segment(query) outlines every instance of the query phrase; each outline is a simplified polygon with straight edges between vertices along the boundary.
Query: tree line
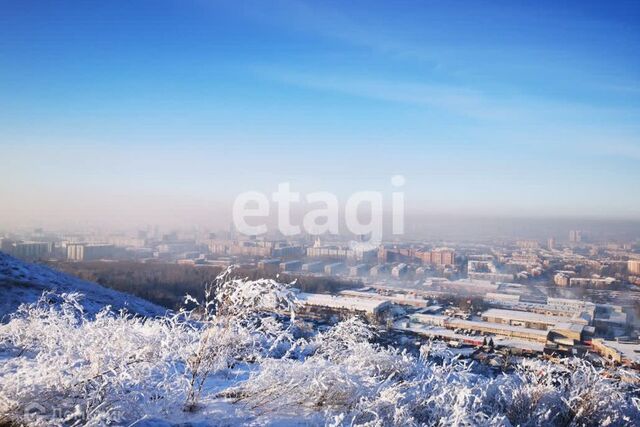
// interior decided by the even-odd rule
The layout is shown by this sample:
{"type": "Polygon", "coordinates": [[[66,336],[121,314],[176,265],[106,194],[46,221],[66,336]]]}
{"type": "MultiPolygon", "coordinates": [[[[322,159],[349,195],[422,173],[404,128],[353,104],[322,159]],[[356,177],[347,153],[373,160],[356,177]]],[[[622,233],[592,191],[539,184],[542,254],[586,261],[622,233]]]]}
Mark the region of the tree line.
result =
{"type": "MultiPolygon", "coordinates": [[[[200,299],[204,297],[204,284],[213,282],[222,271],[222,267],[210,266],[195,266],[166,263],[143,263],[128,261],[105,262],[101,261],[91,261],[87,262],[55,262],[48,264],[54,268],[84,280],[95,282],[103,286],[143,298],[169,309],[177,309],[182,305],[185,295],[188,294],[200,299]]],[[[238,268],[233,271],[233,276],[253,280],[260,278],[272,278],[282,282],[290,283],[295,280],[294,286],[305,292],[320,293],[335,293],[345,289],[362,285],[332,277],[294,276],[269,272],[255,268],[238,268]]]]}

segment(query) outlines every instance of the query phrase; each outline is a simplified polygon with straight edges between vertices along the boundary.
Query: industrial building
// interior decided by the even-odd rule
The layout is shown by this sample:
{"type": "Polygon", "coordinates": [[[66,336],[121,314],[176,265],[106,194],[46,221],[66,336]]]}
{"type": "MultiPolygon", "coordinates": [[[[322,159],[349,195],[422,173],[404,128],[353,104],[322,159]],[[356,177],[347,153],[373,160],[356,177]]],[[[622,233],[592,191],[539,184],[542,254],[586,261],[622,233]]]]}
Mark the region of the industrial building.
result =
{"type": "Polygon", "coordinates": [[[386,300],[381,300],[366,298],[361,298],[343,295],[315,294],[301,292],[297,294],[297,299],[303,309],[301,314],[321,318],[325,318],[333,316],[337,316],[343,318],[347,318],[353,315],[360,315],[373,322],[377,323],[382,321],[386,313],[391,307],[391,303],[386,300]]]}
{"type": "Polygon", "coordinates": [[[572,323],[585,326],[590,324],[591,319],[586,319],[582,317],[574,317],[570,318],[558,316],[554,316],[522,311],[498,309],[489,309],[482,314],[482,320],[487,322],[517,326],[533,329],[548,330],[562,323],[572,323]]]}
{"type": "Polygon", "coordinates": [[[518,294],[492,293],[487,293],[484,298],[484,301],[491,306],[551,316],[572,317],[582,315],[592,319],[595,317],[596,304],[584,301],[550,297],[539,301],[535,301],[518,294]]]}
{"type": "Polygon", "coordinates": [[[421,314],[417,313],[410,316],[410,321],[412,322],[442,327],[453,330],[460,329],[477,332],[484,334],[490,334],[523,339],[535,341],[543,343],[547,341],[548,332],[540,330],[489,322],[468,320],[459,319],[446,316],[421,314]]]}
{"type": "Polygon", "coordinates": [[[388,301],[398,305],[419,308],[424,308],[428,307],[430,303],[429,299],[411,292],[403,293],[398,292],[396,293],[389,293],[381,294],[377,292],[373,292],[357,290],[345,290],[340,292],[340,295],[382,301],[388,301]]]}

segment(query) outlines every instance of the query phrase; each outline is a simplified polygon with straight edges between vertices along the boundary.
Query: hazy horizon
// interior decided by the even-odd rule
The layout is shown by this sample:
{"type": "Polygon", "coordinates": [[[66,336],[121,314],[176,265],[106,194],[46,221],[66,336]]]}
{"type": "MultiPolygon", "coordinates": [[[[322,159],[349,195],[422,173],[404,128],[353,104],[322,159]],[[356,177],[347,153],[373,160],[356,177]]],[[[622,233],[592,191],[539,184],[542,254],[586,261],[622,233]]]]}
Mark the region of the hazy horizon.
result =
{"type": "MultiPolygon", "coordinates": [[[[559,242],[568,242],[570,230],[580,230],[584,235],[584,242],[629,242],[640,239],[640,220],[566,217],[562,218],[490,216],[440,215],[407,213],[405,220],[405,232],[403,236],[394,236],[389,233],[389,212],[385,212],[384,237],[385,241],[396,240],[407,241],[418,240],[460,242],[484,242],[501,240],[535,239],[543,243],[549,238],[555,238],[559,242]]],[[[53,233],[97,233],[96,237],[122,233],[134,236],[138,230],[147,230],[153,234],[157,230],[161,235],[173,232],[189,233],[196,232],[202,237],[208,232],[227,232],[231,230],[231,222],[219,223],[215,221],[199,221],[148,222],[132,223],[126,218],[119,222],[100,222],[95,219],[91,222],[47,223],[43,221],[20,225],[8,226],[3,222],[0,228],[0,233],[27,235],[40,227],[46,235],[53,233]]],[[[269,237],[278,237],[275,217],[272,215],[263,221],[269,225],[269,237]]],[[[322,240],[340,237],[354,238],[341,220],[339,236],[323,235],[322,240]]],[[[291,223],[300,224],[301,215],[294,212],[291,223]]]]}

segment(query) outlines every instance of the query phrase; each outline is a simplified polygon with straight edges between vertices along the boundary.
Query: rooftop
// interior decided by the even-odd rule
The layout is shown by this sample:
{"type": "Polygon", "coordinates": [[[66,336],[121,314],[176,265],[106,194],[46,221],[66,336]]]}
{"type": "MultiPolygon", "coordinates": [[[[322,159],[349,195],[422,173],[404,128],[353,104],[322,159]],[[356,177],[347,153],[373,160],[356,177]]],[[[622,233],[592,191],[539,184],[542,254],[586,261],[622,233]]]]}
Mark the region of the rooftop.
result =
{"type": "Polygon", "coordinates": [[[389,304],[389,301],[369,298],[361,298],[357,297],[323,294],[299,293],[296,298],[304,305],[319,306],[331,308],[342,309],[357,311],[363,311],[369,313],[374,314],[384,307],[389,304]]]}
{"type": "Polygon", "coordinates": [[[567,318],[567,317],[545,315],[536,313],[512,310],[494,309],[489,309],[483,313],[482,317],[500,318],[526,322],[530,322],[543,323],[549,325],[553,325],[570,322],[585,325],[589,324],[588,320],[578,317],[567,318]]]}

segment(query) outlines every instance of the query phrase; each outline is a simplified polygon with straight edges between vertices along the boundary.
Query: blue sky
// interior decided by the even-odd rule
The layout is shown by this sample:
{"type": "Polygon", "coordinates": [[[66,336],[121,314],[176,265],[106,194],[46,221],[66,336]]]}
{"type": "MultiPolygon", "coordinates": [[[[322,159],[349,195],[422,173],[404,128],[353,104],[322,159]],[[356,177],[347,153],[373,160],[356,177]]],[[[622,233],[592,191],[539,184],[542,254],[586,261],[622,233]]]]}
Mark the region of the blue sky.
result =
{"type": "Polygon", "coordinates": [[[636,2],[514,2],[232,1],[130,1],[42,2],[0,0],[0,201],[0,220],[6,224],[73,218],[86,223],[98,216],[128,218],[135,222],[169,219],[205,222],[224,213],[237,193],[253,189],[271,193],[284,180],[299,192],[332,191],[344,198],[357,189],[391,192],[390,176],[405,175],[407,209],[424,212],[532,216],[596,216],[640,218],[640,4],[636,2]]]}

